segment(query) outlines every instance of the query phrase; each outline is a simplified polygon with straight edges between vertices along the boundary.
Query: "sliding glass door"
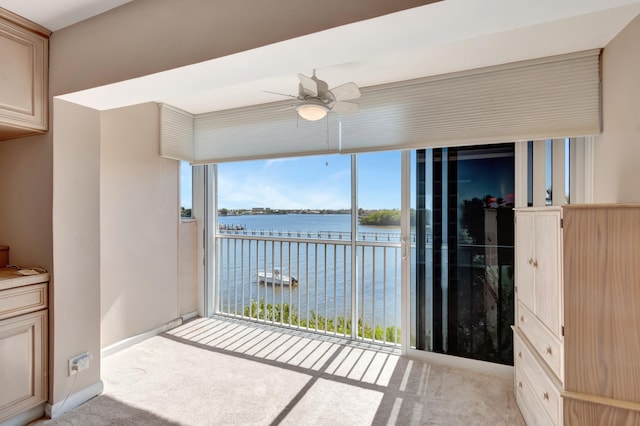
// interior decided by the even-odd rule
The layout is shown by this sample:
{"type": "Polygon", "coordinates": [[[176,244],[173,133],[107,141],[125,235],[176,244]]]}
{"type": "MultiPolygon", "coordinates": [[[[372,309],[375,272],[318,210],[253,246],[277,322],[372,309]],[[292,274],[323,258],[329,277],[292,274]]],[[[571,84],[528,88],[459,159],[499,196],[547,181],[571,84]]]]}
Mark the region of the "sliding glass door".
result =
{"type": "Polygon", "coordinates": [[[415,210],[415,246],[412,278],[411,345],[417,349],[506,364],[512,364],[512,340],[510,326],[513,322],[513,237],[514,175],[514,144],[501,144],[484,146],[419,150],[414,155],[415,173],[414,177],[412,206],[415,210]]]}

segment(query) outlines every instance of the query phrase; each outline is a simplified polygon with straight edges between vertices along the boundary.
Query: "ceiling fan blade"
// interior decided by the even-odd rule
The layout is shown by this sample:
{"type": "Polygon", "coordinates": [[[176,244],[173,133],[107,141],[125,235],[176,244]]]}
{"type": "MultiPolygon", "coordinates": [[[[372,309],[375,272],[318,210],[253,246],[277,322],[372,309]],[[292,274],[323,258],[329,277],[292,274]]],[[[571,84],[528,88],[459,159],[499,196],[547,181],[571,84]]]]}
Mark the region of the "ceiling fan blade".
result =
{"type": "Polygon", "coordinates": [[[357,85],[353,82],[349,82],[333,88],[330,91],[336,101],[350,100],[359,98],[361,95],[360,91],[357,85]]]}
{"type": "Polygon", "coordinates": [[[336,102],[334,106],[331,109],[332,112],[347,113],[355,112],[359,107],[360,106],[356,103],[350,102],[336,102]]]}
{"type": "Polygon", "coordinates": [[[293,95],[276,92],[265,90],[262,91],[266,93],[272,94],[289,97],[297,99],[298,97],[293,95]]]}
{"type": "Polygon", "coordinates": [[[300,83],[300,88],[301,94],[314,97],[318,96],[318,90],[316,81],[311,78],[304,75],[297,73],[300,83]]]}

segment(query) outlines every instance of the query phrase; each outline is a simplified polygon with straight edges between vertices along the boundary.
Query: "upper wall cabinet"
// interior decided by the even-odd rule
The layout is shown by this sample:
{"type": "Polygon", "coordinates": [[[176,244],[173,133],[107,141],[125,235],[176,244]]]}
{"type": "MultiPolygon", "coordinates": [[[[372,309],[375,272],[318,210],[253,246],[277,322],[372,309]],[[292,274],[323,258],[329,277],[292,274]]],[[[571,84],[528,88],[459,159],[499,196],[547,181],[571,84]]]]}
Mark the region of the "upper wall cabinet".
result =
{"type": "Polygon", "coordinates": [[[50,31],[4,9],[0,8],[0,140],[13,138],[38,133],[45,133],[48,129],[48,47],[50,31]]]}

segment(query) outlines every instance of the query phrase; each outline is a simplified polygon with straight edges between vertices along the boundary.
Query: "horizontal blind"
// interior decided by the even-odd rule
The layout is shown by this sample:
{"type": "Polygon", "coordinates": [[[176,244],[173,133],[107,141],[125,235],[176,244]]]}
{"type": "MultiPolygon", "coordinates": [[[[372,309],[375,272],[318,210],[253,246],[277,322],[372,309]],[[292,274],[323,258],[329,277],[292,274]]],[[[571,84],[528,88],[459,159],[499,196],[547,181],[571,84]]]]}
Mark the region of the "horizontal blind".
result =
{"type": "Polygon", "coordinates": [[[160,104],[160,154],[162,157],[193,162],[194,160],[194,149],[193,124],[194,116],[187,112],[166,104],[160,104]]]}
{"type": "Polygon", "coordinates": [[[360,152],[376,150],[436,147],[588,135],[598,134],[601,130],[601,114],[599,49],[566,55],[411,81],[363,89],[358,112],[342,118],[342,152],[360,152]]]}
{"type": "Polygon", "coordinates": [[[286,101],[195,115],[193,120],[192,137],[193,147],[189,146],[189,114],[167,106],[164,110],[169,121],[163,119],[163,156],[183,159],[190,154],[192,163],[207,163],[332,153],[344,153],[496,143],[511,141],[584,136],[599,134],[601,129],[600,50],[587,51],[384,85],[363,88],[359,110],[352,114],[341,115],[330,113],[327,119],[311,122],[299,118],[290,102],[286,101]]]}
{"type": "Polygon", "coordinates": [[[327,119],[311,122],[298,118],[296,110],[290,107],[290,102],[273,103],[197,115],[194,122],[196,163],[216,162],[333,153],[339,152],[339,121],[337,116],[329,114],[327,119]]]}

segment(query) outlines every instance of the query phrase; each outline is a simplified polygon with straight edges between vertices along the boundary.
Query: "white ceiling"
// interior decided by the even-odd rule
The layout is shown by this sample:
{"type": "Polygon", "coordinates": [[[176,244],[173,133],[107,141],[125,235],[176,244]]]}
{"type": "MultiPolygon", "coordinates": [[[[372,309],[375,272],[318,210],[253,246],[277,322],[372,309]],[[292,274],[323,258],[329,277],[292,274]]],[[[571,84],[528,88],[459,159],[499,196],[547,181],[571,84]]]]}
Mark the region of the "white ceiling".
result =
{"type": "Polygon", "coordinates": [[[9,10],[46,28],[52,31],[56,31],[73,24],[89,18],[126,3],[132,0],[0,0],[0,7],[9,10]]]}
{"type": "MultiPolygon", "coordinates": [[[[440,2],[340,27],[189,66],[63,96],[66,100],[101,110],[152,101],[165,102],[193,113],[199,113],[278,101],[286,98],[264,92],[264,90],[293,94],[297,92],[297,72],[309,75],[316,68],[318,76],[334,87],[350,80],[363,87],[565,53],[604,47],[640,12],[640,0],[446,0],[440,2]]],[[[0,0],[0,5],[46,26],[44,19],[38,22],[35,17],[35,9],[21,12],[9,4],[63,4],[62,0],[0,0]]],[[[124,0],[64,0],[69,3],[116,5],[124,0]]]]}

